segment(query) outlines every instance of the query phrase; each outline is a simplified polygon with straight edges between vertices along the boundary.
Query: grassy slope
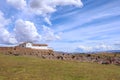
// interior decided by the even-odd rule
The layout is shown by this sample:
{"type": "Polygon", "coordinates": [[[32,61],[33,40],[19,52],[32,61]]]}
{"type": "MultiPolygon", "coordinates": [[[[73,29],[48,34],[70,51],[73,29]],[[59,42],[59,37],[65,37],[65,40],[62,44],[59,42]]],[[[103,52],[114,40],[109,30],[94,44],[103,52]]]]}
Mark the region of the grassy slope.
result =
{"type": "Polygon", "coordinates": [[[120,80],[120,66],[110,65],[104,65],[93,63],[85,63],[64,61],[52,60],[48,60],[36,58],[30,57],[19,57],[3,55],[0,54],[0,80],[120,80]]]}

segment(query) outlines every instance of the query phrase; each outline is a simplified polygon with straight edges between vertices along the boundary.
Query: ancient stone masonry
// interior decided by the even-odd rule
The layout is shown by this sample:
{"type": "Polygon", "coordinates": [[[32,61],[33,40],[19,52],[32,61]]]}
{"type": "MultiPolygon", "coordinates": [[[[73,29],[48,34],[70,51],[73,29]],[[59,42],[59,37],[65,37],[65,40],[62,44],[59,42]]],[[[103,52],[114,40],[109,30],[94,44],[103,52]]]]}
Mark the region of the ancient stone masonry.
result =
{"type": "Polygon", "coordinates": [[[15,55],[16,56],[21,55],[25,55],[38,56],[45,55],[49,55],[52,54],[50,55],[54,54],[53,50],[49,49],[48,50],[42,49],[33,49],[29,48],[15,47],[0,47],[0,53],[1,53],[9,55],[15,55]]]}

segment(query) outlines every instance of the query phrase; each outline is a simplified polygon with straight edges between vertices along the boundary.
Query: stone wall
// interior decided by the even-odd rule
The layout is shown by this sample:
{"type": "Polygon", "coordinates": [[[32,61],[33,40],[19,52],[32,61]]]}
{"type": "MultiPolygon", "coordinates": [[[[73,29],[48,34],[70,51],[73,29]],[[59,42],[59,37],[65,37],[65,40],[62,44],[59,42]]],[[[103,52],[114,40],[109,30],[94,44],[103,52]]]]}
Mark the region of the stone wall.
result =
{"type": "Polygon", "coordinates": [[[46,55],[50,55],[54,54],[53,50],[50,50],[38,49],[25,48],[17,47],[0,47],[0,53],[1,53],[9,55],[16,55],[14,56],[22,55],[26,55],[37,56],[46,55]]]}

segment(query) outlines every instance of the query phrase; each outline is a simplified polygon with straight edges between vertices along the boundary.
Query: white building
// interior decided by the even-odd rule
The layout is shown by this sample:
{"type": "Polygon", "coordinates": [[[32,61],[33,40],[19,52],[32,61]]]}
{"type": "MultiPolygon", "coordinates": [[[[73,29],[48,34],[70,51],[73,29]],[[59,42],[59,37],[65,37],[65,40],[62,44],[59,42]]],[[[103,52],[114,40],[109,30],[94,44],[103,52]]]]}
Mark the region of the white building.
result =
{"type": "Polygon", "coordinates": [[[47,44],[34,44],[30,42],[24,42],[26,43],[19,44],[19,47],[27,48],[38,49],[45,49],[46,50],[51,49],[53,48],[49,48],[47,44]]]}

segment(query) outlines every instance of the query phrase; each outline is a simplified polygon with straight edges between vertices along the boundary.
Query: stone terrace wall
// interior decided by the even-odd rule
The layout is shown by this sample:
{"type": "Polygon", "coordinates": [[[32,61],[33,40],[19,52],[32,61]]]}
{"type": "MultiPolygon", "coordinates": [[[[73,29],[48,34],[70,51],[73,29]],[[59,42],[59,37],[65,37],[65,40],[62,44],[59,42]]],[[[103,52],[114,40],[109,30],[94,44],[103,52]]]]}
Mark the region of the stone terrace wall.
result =
{"type": "Polygon", "coordinates": [[[13,47],[0,47],[0,53],[6,54],[9,55],[16,55],[14,56],[22,55],[26,55],[37,56],[46,55],[50,55],[54,54],[53,50],[46,50],[42,49],[44,50],[36,49],[27,48],[13,47]]]}

